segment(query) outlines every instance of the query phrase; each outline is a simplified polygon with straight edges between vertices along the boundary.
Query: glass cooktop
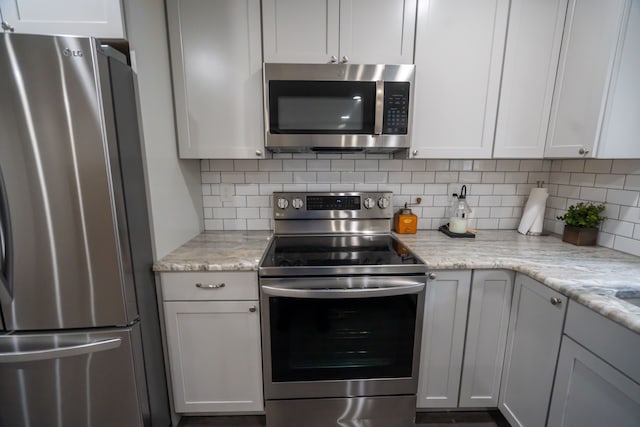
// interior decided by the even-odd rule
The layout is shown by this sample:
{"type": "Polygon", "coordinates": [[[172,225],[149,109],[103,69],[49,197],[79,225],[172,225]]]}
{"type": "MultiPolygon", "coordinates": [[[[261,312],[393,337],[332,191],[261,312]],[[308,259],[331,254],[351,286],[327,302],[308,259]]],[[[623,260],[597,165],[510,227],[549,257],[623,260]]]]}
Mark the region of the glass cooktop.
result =
{"type": "MultiPolygon", "coordinates": [[[[267,269],[287,270],[292,269],[299,270],[319,268],[329,270],[341,267],[355,267],[354,273],[359,272],[358,268],[367,267],[386,268],[404,266],[420,266],[424,263],[413,254],[410,250],[391,235],[308,235],[304,236],[277,236],[273,239],[260,267],[262,273],[267,269]]],[[[386,270],[374,271],[380,274],[387,274],[386,270]]],[[[336,274],[341,273],[340,269],[336,270],[336,274]]],[[[324,272],[330,274],[332,271],[324,272]]]]}

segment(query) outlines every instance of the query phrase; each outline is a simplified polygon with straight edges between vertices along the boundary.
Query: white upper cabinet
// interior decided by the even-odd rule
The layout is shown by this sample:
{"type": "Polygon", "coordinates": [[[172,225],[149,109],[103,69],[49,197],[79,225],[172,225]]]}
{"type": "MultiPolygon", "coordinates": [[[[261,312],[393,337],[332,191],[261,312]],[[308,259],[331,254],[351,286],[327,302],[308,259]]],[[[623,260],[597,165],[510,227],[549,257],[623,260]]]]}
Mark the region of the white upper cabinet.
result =
{"type": "Polygon", "coordinates": [[[180,158],[264,158],[261,37],[260,28],[260,0],[167,0],[167,8],[179,151],[180,158]]]}
{"type": "Polygon", "coordinates": [[[2,13],[3,21],[17,33],[90,36],[107,39],[126,39],[123,11],[121,0],[63,0],[59,1],[45,0],[0,0],[0,9],[2,13]]]}
{"type": "Polygon", "coordinates": [[[511,0],[508,33],[506,43],[499,105],[493,156],[497,158],[543,158],[555,81],[568,0],[511,0]]]}
{"type": "MultiPolygon", "coordinates": [[[[596,157],[606,115],[610,117],[607,126],[611,139],[604,135],[602,139],[615,145],[626,140],[631,154],[639,155],[640,150],[637,146],[638,131],[637,108],[640,103],[637,98],[640,88],[637,76],[640,71],[638,31],[638,22],[631,22],[627,26],[632,0],[570,0],[566,20],[549,126],[545,157],[596,157]],[[617,116],[610,116],[607,106],[610,100],[611,113],[617,110],[617,116]],[[636,40],[628,33],[628,29],[636,33],[636,40]],[[634,105],[636,110],[625,111],[634,105]],[[620,79],[615,78],[623,71],[620,79]],[[634,100],[632,91],[637,95],[634,100]]],[[[602,148],[604,153],[624,157],[624,150],[602,148]]],[[[638,21],[638,1],[634,0],[634,12],[633,20],[638,21]]]]}
{"type": "Polygon", "coordinates": [[[416,67],[411,158],[490,158],[492,154],[509,5],[509,0],[421,0],[418,5],[415,51],[415,61],[416,67]]]}
{"type": "Polygon", "coordinates": [[[345,62],[356,63],[413,63],[413,47],[415,26],[416,0],[262,0],[262,11],[264,62],[316,63],[345,62]]]}

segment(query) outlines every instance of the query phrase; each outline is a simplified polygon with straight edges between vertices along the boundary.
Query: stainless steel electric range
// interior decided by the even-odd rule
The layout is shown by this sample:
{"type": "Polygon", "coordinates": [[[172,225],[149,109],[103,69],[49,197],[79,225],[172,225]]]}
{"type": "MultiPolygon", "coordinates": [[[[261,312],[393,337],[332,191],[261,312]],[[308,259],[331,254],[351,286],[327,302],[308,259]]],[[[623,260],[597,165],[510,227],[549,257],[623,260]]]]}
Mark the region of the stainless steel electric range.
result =
{"type": "Polygon", "coordinates": [[[426,280],[425,264],[390,233],[393,210],[391,204],[392,194],[387,192],[345,193],[273,193],[275,233],[259,267],[262,315],[264,382],[267,427],[299,426],[303,418],[305,426],[399,427],[414,426],[420,347],[426,280]]]}

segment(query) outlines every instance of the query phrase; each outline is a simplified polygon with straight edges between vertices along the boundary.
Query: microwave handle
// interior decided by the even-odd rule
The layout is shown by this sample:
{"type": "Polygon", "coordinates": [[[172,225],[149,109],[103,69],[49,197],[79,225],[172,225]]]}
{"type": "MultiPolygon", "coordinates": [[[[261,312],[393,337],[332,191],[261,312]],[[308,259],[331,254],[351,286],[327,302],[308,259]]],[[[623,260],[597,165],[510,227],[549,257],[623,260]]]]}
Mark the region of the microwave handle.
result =
{"type": "Polygon", "coordinates": [[[379,79],[376,83],[376,93],[375,108],[374,131],[374,135],[382,135],[383,125],[384,99],[384,82],[379,79]]]}

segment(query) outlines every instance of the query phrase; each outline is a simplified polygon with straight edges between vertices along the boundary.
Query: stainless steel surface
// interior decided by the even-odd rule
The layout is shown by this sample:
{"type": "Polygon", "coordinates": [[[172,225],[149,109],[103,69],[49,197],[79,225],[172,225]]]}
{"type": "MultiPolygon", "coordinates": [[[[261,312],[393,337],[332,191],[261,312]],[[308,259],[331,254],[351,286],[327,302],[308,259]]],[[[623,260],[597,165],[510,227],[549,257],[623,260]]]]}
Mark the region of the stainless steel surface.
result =
{"type": "Polygon", "coordinates": [[[380,80],[376,80],[375,112],[374,131],[374,135],[378,136],[382,135],[383,126],[384,90],[384,82],[380,80]]]}
{"type": "MultiPolygon", "coordinates": [[[[328,64],[282,64],[266,63],[264,69],[265,147],[272,151],[300,152],[311,151],[328,152],[335,151],[348,151],[391,152],[408,148],[410,144],[410,132],[412,121],[413,89],[415,66],[410,64],[399,65],[334,63],[328,64]],[[363,134],[272,134],[269,129],[269,80],[337,81],[385,81],[389,82],[404,81],[410,82],[411,86],[409,101],[409,131],[406,135],[384,134],[367,135],[363,134]]],[[[338,59],[332,56],[331,62],[338,59]]],[[[381,110],[375,114],[382,114],[381,110]]]]}
{"type": "Polygon", "coordinates": [[[435,273],[431,272],[427,274],[427,276],[429,280],[433,280],[437,279],[437,275],[435,273]]]}
{"type": "Polygon", "coordinates": [[[562,300],[560,298],[556,297],[551,297],[550,300],[551,304],[554,305],[558,305],[562,303],[562,300]]]}
{"type": "Polygon", "coordinates": [[[127,307],[122,301],[129,301],[127,287],[132,290],[131,278],[123,268],[126,259],[118,228],[116,206],[119,189],[113,186],[109,143],[103,112],[100,85],[100,73],[107,70],[98,69],[96,42],[85,38],[35,36],[4,33],[0,45],[0,138],[0,166],[6,189],[12,239],[10,248],[12,264],[13,299],[2,299],[5,327],[10,330],[26,330],[76,328],[99,326],[126,325],[135,319],[135,306],[127,307]],[[83,56],[64,55],[68,51],[83,52],[83,56]]]}
{"type": "MultiPolygon", "coordinates": [[[[34,350],[24,351],[19,350],[5,353],[0,351],[0,364],[5,363],[28,362],[75,356],[109,350],[119,347],[121,344],[121,338],[112,338],[80,344],[34,350]]],[[[9,336],[9,338],[15,338],[15,336],[9,336]]]]}
{"type": "Polygon", "coordinates": [[[0,195],[0,213],[5,243],[5,262],[0,279],[0,299],[6,335],[1,337],[3,353],[15,350],[16,354],[3,356],[4,361],[51,357],[56,359],[1,364],[0,425],[169,425],[169,414],[152,259],[145,186],[132,70],[108,49],[101,49],[93,38],[5,34],[0,36],[0,195]],[[39,336],[51,341],[51,350],[32,345],[39,336]],[[20,343],[19,348],[5,346],[9,339],[20,343]],[[115,326],[121,327],[108,337],[102,334],[115,326]],[[66,328],[81,332],[63,332],[66,328]]]}
{"type": "MultiPolygon", "coordinates": [[[[274,399],[353,397],[396,395],[411,395],[415,396],[417,389],[420,353],[425,294],[422,290],[418,294],[411,376],[402,378],[369,378],[346,380],[334,380],[287,382],[272,382],[271,344],[269,295],[265,292],[261,292],[261,320],[263,351],[263,371],[265,398],[267,402],[274,399]]],[[[369,277],[369,280],[395,280],[395,277],[383,277],[377,278],[369,277]]],[[[415,405],[411,411],[415,412],[415,405]]],[[[261,278],[261,287],[264,280],[261,278]]],[[[304,282],[305,278],[298,281],[304,282]]]]}
{"type": "Polygon", "coordinates": [[[267,427],[300,427],[303,423],[305,427],[325,427],[329,426],[350,427],[415,427],[415,416],[416,400],[415,396],[387,396],[380,397],[325,399],[275,400],[267,401],[265,406],[267,427]]]}
{"type": "Polygon", "coordinates": [[[297,278],[265,278],[261,280],[261,291],[265,294],[271,296],[279,296],[295,298],[315,298],[319,299],[342,298],[361,298],[402,295],[422,292],[425,288],[425,279],[423,275],[412,277],[382,277],[370,276],[348,277],[317,277],[301,279],[297,278]]]}
{"type": "Polygon", "coordinates": [[[224,283],[214,284],[210,284],[196,283],[196,285],[195,286],[202,289],[218,289],[223,288],[227,285],[224,283]]]}
{"type": "Polygon", "coordinates": [[[140,408],[143,403],[139,398],[137,376],[142,367],[137,366],[132,356],[134,336],[140,332],[135,328],[88,331],[54,334],[29,334],[0,336],[0,353],[5,354],[15,352],[27,353],[38,349],[51,348],[50,357],[35,360],[0,363],[0,405],[0,426],[39,426],[56,427],[79,426],[120,426],[143,427],[144,423],[140,408]],[[55,350],[70,346],[80,346],[92,343],[112,340],[120,344],[111,349],[106,346],[93,347],[91,352],[83,352],[76,355],[56,354],[55,350]]]}
{"type": "MultiPolygon", "coordinates": [[[[393,209],[389,202],[394,194],[390,192],[277,192],[273,192],[274,219],[277,223],[283,220],[335,220],[346,219],[350,220],[373,219],[392,219],[394,214],[393,209]],[[360,197],[360,205],[358,210],[309,210],[306,204],[307,197],[315,197],[318,196],[341,197],[360,197]],[[297,198],[300,199],[305,203],[302,209],[295,209],[289,202],[297,198]],[[367,209],[364,205],[364,200],[371,198],[379,207],[374,209],[367,209]],[[380,207],[380,202],[384,198],[387,204],[383,207],[380,207]]],[[[385,232],[390,232],[390,228],[386,228],[385,232]]]]}
{"type": "Polygon", "coordinates": [[[336,219],[316,221],[283,220],[275,221],[274,233],[279,235],[294,234],[329,234],[333,233],[344,234],[389,234],[391,227],[391,218],[385,219],[336,219]]]}

